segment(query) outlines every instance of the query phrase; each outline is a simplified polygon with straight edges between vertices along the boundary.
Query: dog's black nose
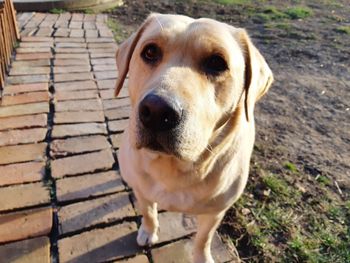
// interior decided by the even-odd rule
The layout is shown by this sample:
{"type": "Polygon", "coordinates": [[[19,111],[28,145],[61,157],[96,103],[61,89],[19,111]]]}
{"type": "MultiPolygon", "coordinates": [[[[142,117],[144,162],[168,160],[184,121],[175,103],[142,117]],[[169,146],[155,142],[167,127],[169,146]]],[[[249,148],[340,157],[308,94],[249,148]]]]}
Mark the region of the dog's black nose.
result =
{"type": "Polygon", "coordinates": [[[182,111],[181,107],[175,103],[170,102],[159,96],[154,94],[148,94],[141,102],[139,105],[139,118],[144,126],[149,129],[156,132],[159,131],[167,131],[171,129],[176,127],[180,122],[182,111]]]}

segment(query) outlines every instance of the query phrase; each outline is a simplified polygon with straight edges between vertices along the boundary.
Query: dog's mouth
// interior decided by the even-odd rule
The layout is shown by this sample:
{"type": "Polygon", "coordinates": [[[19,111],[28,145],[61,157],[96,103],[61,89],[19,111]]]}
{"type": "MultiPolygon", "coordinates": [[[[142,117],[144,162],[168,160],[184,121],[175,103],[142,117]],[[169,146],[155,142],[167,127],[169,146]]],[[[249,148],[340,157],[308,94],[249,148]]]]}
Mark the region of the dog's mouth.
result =
{"type": "Polygon", "coordinates": [[[178,152],[179,146],[178,133],[177,131],[165,132],[159,132],[157,133],[146,129],[139,125],[138,130],[137,148],[141,149],[142,148],[149,149],[149,150],[158,152],[170,155],[179,156],[179,150],[178,152]]]}

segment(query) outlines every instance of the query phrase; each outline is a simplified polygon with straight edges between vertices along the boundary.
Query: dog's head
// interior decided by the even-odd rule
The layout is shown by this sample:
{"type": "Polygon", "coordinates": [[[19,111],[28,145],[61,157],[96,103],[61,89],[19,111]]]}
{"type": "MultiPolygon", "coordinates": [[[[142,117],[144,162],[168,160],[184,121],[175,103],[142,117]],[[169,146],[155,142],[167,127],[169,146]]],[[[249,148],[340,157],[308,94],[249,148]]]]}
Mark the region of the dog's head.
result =
{"type": "Polygon", "coordinates": [[[246,121],[252,121],[255,102],[266,92],[272,82],[272,72],[262,56],[252,43],[245,31],[210,19],[193,19],[186,16],[151,14],[135,34],[120,45],[116,55],[119,74],[119,78],[116,85],[116,96],[119,92],[125,79],[129,75],[129,91],[132,109],[129,126],[130,138],[136,148],[145,148],[150,150],[172,155],[184,160],[195,161],[206,149],[213,134],[238,108],[242,108],[242,113],[246,121]]]}

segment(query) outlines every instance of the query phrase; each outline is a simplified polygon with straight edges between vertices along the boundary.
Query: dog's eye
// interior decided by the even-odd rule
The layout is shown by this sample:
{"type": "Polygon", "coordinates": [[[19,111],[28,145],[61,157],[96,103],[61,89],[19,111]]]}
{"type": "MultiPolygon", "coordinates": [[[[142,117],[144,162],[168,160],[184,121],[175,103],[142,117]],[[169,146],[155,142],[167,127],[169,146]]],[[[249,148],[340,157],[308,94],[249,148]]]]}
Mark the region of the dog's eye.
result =
{"type": "Polygon", "coordinates": [[[228,69],[228,66],[225,60],[221,55],[216,55],[216,54],[210,56],[203,61],[203,69],[205,73],[211,75],[216,76],[220,74],[228,69]]]}
{"type": "Polygon", "coordinates": [[[160,60],[162,56],[162,53],[160,49],[157,45],[153,44],[149,44],[145,46],[141,54],[141,56],[146,63],[153,64],[160,60]]]}

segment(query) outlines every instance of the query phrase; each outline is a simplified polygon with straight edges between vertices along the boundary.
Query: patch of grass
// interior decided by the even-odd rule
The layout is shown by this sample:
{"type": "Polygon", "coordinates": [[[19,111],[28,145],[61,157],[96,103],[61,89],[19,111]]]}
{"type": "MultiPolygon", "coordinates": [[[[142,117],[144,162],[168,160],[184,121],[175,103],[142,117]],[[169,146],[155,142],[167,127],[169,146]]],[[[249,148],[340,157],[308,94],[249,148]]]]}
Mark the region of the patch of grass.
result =
{"type": "Polygon", "coordinates": [[[278,178],[273,174],[268,174],[270,175],[264,175],[262,179],[264,183],[270,190],[276,194],[281,195],[288,196],[290,192],[289,189],[289,188],[286,182],[278,178]]]}
{"type": "Polygon", "coordinates": [[[331,185],[332,182],[331,181],[328,177],[321,175],[319,176],[318,176],[316,180],[321,184],[327,186],[331,185]]]}
{"type": "Polygon", "coordinates": [[[295,6],[297,7],[292,7],[287,9],[284,13],[290,17],[292,19],[303,19],[308,17],[312,15],[314,15],[313,14],[312,10],[306,7],[300,6],[295,6]]]}
{"type": "Polygon", "coordinates": [[[287,23],[279,23],[275,24],[275,27],[279,29],[286,30],[284,31],[289,31],[293,28],[291,24],[287,23]]]}
{"type": "Polygon", "coordinates": [[[295,164],[294,164],[290,162],[285,162],[283,166],[283,167],[293,173],[297,173],[298,171],[298,170],[295,164]]]}
{"type": "Polygon", "coordinates": [[[251,0],[213,0],[211,1],[215,2],[219,4],[228,5],[241,5],[250,4],[251,2],[251,0]]]}
{"type": "Polygon", "coordinates": [[[67,12],[66,10],[59,8],[54,8],[48,11],[51,13],[54,14],[61,14],[67,12]]]}
{"type": "Polygon", "coordinates": [[[108,18],[107,23],[108,26],[112,31],[114,35],[114,38],[117,43],[121,43],[123,41],[128,37],[128,33],[124,30],[123,31],[123,26],[116,21],[116,20],[112,18],[108,18]]]}
{"type": "Polygon", "coordinates": [[[350,35],[350,26],[340,26],[336,28],[335,31],[342,34],[346,34],[350,35]]]}
{"type": "Polygon", "coordinates": [[[96,13],[93,9],[89,8],[87,8],[82,11],[86,14],[95,14],[96,13]]]}

